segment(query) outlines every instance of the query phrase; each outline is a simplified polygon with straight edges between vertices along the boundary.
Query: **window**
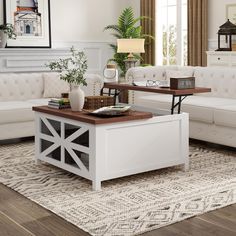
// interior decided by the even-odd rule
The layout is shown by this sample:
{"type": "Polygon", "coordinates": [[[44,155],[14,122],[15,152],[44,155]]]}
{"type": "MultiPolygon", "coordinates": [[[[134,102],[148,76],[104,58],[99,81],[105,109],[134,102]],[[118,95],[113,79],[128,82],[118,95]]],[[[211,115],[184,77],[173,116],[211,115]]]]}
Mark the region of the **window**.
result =
{"type": "Polygon", "coordinates": [[[156,8],[157,15],[156,20],[157,30],[156,39],[157,43],[156,52],[156,61],[158,65],[187,65],[187,0],[158,0],[156,5],[157,9],[156,8]]]}

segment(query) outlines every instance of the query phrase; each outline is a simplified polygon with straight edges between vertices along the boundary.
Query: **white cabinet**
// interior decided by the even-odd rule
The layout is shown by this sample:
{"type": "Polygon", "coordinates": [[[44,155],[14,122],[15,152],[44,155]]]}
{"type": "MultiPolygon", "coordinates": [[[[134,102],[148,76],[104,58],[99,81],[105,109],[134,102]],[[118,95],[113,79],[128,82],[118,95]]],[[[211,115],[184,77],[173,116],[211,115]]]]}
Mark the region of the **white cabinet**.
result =
{"type": "Polygon", "coordinates": [[[236,68],[236,51],[207,51],[207,66],[212,66],[233,67],[235,66],[236,68]]]}

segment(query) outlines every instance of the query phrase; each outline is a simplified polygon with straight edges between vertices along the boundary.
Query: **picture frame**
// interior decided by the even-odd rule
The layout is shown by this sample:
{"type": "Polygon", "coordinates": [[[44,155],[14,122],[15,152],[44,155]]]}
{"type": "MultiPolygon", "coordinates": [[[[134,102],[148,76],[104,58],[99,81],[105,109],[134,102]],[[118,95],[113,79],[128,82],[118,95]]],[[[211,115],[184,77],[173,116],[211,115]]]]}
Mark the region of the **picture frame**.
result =
{"type": "Polygon", "coordinates": [[[226,6],[226,20],[228,19],[234,24],[236,24],[236,4],[229,4],[227,5],[226,6]]]}
{"type": "Polygon", "coordinates": [[[15,32],[17,36],[16,39],[8,39],[6,47],[9,48],[51,48],[51,31],[50,8],[50,0],[34,0],[30,1],[18,0],[3,0],[4,16],[4,23],[10,23],[13,25],[15,32]],[[23,6],[27,4],[27,6],[23,6]]]}

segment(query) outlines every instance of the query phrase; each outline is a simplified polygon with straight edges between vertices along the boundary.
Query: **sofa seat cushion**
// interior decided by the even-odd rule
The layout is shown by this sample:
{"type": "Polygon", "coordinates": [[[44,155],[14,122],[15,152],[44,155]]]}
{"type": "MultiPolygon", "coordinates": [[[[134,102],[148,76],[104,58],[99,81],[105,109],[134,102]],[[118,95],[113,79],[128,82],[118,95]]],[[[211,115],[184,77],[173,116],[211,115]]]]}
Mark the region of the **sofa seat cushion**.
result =
{"type": "MultiPolygon", "coordinates": [[[[213,108],[206,105],[205,106],[206,103],[202,97],[189,96],[184,100],[182,104],[181,111],[189,113],[189,116],[190,120],[194,120],[208,123],[212,123],[214,122],[213,117],[213,108]]],[[[140,97],[138,100],[137,104],[147,107],[164,109],[171,110],[172,95],[152,95],[150,96],[140,97]]],[[[178,98],[176,98],[176,103],[178,100],[178,98]]]]}
{"type": "Polygon", "coordinates": [[[234,99],[220,98],[215,97],[195,96],[190,96],[185,99],[182,106],[182,111],[186,112],[190,114],[190,119],[192,120],[199,121],[207,123],[214,123],[214,112],[215,108],[226,105],[236,104],[236,100],[234,99]]]}
{"type": "MultiPolygon", "coordinates": [[[[227,105],[235,104],[236,100],[234,99],[218,98],[213,97],[195,96],[189,96],[183,101],[181,111],[189,113],[190,120],[201,121],[201,122],[210,123],[214,123],[214,110],[215,108],[227,105]]],[[[141,97],[137,98],[135,103],[139,105],[152,108],[169,109],[171,108],[172,96],[170,95],[162,95],[156,94],[158,95],[153,95],[141,97]]],[[[176,99],[177,103],[178,99],[176,99]]]]}
{"type": "Polygon", "coordinates": [[[236,129],[236,101],[234,105],[230,105],[219,107],[214,110],[214,114],[215,124],[218,125],[230,127],[235,127],[236,129]]]}
{"type": "Polygon", "coordinates": [[[12,123],[21,122],[30,121],[34,120],[34,114],[32,110],[32,104],[28,102],[20,101],[11,101],[7,102],[0,102],[0,124],[12,123]]]}

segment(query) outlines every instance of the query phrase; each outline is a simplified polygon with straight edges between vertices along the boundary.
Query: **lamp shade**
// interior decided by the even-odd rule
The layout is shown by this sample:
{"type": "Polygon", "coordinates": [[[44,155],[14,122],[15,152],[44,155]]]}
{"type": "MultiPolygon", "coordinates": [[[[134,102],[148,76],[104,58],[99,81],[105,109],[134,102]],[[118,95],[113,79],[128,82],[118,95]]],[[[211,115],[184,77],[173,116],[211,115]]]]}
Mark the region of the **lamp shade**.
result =
{"type": "Polygon", "coordinates": [[[145,53],[144,46],[145,39],[136,39],[130,38],[132,39],[117,39],[117,45],[118,47],[117,52],[120,53],[145,53]]]}

